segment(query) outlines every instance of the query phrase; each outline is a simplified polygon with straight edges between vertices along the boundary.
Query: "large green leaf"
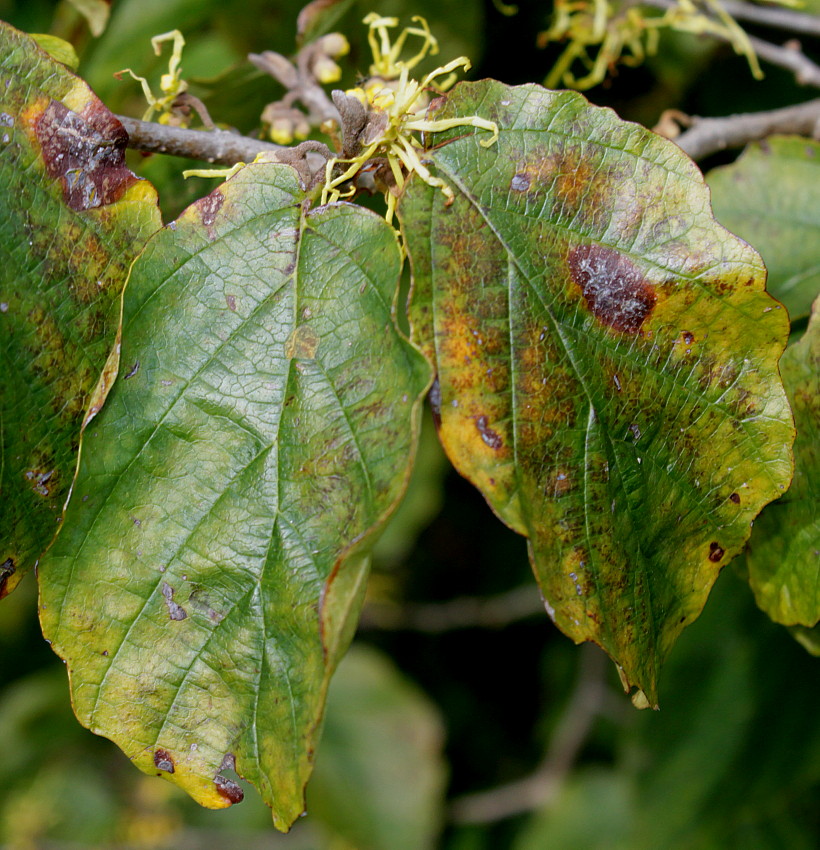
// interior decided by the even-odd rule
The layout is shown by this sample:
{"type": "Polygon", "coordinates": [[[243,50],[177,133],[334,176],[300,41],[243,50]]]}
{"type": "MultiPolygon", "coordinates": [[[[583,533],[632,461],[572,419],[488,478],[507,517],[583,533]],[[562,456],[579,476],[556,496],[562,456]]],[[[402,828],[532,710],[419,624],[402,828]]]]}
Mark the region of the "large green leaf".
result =
{"type": "Polygon", "coordinates": [[[747,557],[749,579],[758,604],[775,621],[788,625],[815,626],[820,620],[820,490],[820,298],[817,299],[807,330],[802,338],[787,349],[780,362],[781,373],[793,409],[797,431],[795,446],[795,472],[792,486],[784,497],[768,507],[756,522],[747,557]]]}
{"type": "Polygon", "coordinates": [[[280,828],[287,828],[303,809],[303,787],[310,773],[328,679],[351,635],[367,576],[367,549],[404,489],[418,428],[420,399],[430,379],[424,359],[397,331],[390,311],[401,265],[395,233],[379,216],[352,205],[338,204],[309,211],[294,170],[282,164],[254,164],[192,207],[152,239],[132,270],[124,301],[121,372],[102,414],[84,436],[80,469],[62,533],[40,566],[43,631],[69,665],[75,711],[85,726],[114,740],[141,769],[176,782],[206,807],[224,807],[237,800],[239,787],[219,771],[231,767],[258,787],[280,828]]]}
{"type": "Polygon", "coordinates": [[[762,142],[751,145],[735,163],[713,170],[708,176],[715,214],[720,222],[754,246],[761,254],[768,271],[768,291],[786,305],[792,318],[808,315],[813,299],[820,291],[820,143],[797,137],[773,137],[762,142]]]}
{"type": "Polygon", "coordinates": [[[127,137],[121,125],[85,84],[23,34],[0,22],[0,184],[4,193],[0,211],[0,538],[0,597],[11,590],[53,538],[74,475],[78,438],[85,417],[101,400],[90,398],[116,337],[121,290],[131,261],[148,236],[161,226],[154,189],[125,168],[123,154],[127,137]]]}
{"type": "Polygon", "coordinates": [[[357,850],[425,850],[433,846],[441,826],[446,773],[442,757],[443,724],[435,708],[413,684],[402,677],[389,660],[374,649],[355,645],[342,662],[328,694],[328,711],[316,771],[307,794],[309,815],[357,850]]]}
{"type": "Polygon", "coordinates": [[[529,538],[532,563],[551,617],[575,641],[595,640],[618,662],[625,685],[637,685],[654,705],[658,667],[681,630],[698,615],[720,568],[742,549],[760,507],[784,492],[790,477],[793,428],[776,366],[788,331],[786,312],[764,292],[764,268],[756,253],[717,224],[710,213],[707,191],[694,165],[671,144],[570,92],[556,93],[533,86],[512,88],[490,81],[459,86],[430,113],[434,119],[477,114],[499,123],[499,142],[482,148],[488,133],[465,134],[463,126],[435,137],[426,159],[456,195],[449,207],[443,193],[415,179],[402,200],[400,212],[414,273],[413,325],[437,370],[440,437],[456,468],[479,487],[500,519],[529,538]]]}

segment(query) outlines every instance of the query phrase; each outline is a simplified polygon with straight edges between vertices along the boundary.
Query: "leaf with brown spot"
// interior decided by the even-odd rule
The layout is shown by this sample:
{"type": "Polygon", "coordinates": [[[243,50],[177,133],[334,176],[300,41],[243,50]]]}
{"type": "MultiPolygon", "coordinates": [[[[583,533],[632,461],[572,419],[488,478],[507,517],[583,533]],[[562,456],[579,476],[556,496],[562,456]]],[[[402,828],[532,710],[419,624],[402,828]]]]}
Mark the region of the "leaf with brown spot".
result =
{"type": "Polygon", "coordinates": [[[79,471],[62,532],[40,564],[42,630],[70,667],[74,709],[83,725],[114,740],[140,769],[173,781],[203,805],[218,809],[241,801],[243,789],[223,771],[230,767],[257,787],[283,830],[301,814],[330,676],[352,637],[368,571],[370,548],[404,491],[417,437],[421,402],[431,377],[425,358],[400,334],[391,314],[402,262],[396,234],[379,216],[348,203],[308,209],[295,170],[284,164],[260,163],[245,167],[220,187],[220,203],[195,204],[152,238],[133,266],[123,301],[122,369],[101,412],[84,434],[79,471]]]}
{"type": "Polygon", "coordinates": [[[398,208],[415,279],[411,313],[417,338],[438,372],[441,441],[458,470],[477,485],[502,521],[528,538],[533,566],[549,611],[560,628],[576,641],[591,640],[603,646],[621,668],[625,685],[642,689],[637,698],[656,705],[658,668],[683,627],[698,617],[720,568],[742,549],[759,509],[784,491],[790,479],[793,428],[776,365],[789,329],[785,311],[764,292],[764,267],[756,252],[715,223],[701,174],[674,145],[573,93],[485,81],[459,85],[430,112],[434,120],[474,114],[499,123],[498,143],[482,148],[486,132],[465,135],[463,126],[431,137],[425,162],[455,192],[454,202],[418,179],[411,181],[398,208]]]}
{"type": "Polygon", "coordinates": [[[3,573],[0,596],[10,591],[45,549],[56,532],[74,474],[78,440],[86,412],[101,406],[107,388],[97,382],[105,369],[109,384],[117,361],[107,362],[117,334],[120,297],[130,264],[148,237],[161,226],[154,188],[134,176],[124,165],[125,130],[87,86],[27,36],[0,22],[0,180],[3,202],[0,206],[0,480],[0,562],[15,565],[3,573]]]}
{"type": "Polygon", "coordinates": [[[795,444],[795,474],[791,487],[781,499],[767,507],[756,522],[746,559],[750,583],[759,606],[775,621],[786,625],[812,628],[820,622],[820,454],[820,296],[815,302],[808,328],[800,340],[788,347],[780,362],[781,373],[792,405],[797,433],[795,444]]]}

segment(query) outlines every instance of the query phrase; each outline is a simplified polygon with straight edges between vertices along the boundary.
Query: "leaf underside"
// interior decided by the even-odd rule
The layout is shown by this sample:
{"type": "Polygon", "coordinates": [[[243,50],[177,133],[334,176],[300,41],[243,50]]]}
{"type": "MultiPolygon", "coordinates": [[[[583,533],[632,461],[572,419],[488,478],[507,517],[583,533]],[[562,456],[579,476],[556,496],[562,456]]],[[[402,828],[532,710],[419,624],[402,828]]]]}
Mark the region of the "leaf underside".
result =
{"type": "Polygon", "coordinates": [[[813,627],[820,621],[820,494],[820,297],[815,303],[807,330],[799,341],[789,346],[780,361],[780,370],[793,410],[797,432],[795,443],[795,471],[793,483],[785,496],[768,507],[756,522],[746,558],[750,582],[759,606],[775,621],[787,625],[813,627]]]}
{"type": "Polygon", "coordinates": [[[416,179],[410,183],[398,208],[415,278],[411,315],[416,336],[438,372],[437,402],[442,444],[458,470],[476,485],[505,524],[528,537],[532,563],[550,615],[570,638],[598,642],[618,664],[625,686],[637,685],[636,704],[656,704],[658,668],[680,631],[699,614],[720,568],[740,551],[762,506],[783,493],[790,480],[793,427],[776,365],[788,332],[787,312],[764,292],[765,269],[755,251],[715,223],[700,173],[674,145],[587,102],[579,94],[485,81],[459,86],[431,107],[430,119],[472,115],[495,121],[501,129],[497,144],[482,148],[487,132],[465,135],[463,127],[434,136],[425,160],[456,194],[450,207],[443,193],[416,179]]]}
{"type": "Polygon", "coordinates": [[[130,263],[149,235],[161,226],[155,192],[147,182],[138,180],[124,165],[125,130],[83,82],[38,47],[32,39],[0,21],[0,185],[4,186],[0,215],[0,506],[0,597],[10,592],[53,538],[74,475],[79,434],[97,382],[117,335],[120,296],[130,263]]]}
{"type": "Polygon", "coordinates": [[[125,295],[120,373],[104,409],[84,435],[77,481],[61,535],[40,566],[43,631],[69,666],[75,712],[92,731],[113,739],[142,770],[169,778],[207,807],[224,807],[241,798],[241,789],[220,771],[234,769],[258,788],[283,830],[301,813],[329,676],[349,641],[363,593],[369,546],[404,489],[416,438],[420,400],[429,383],[429,369],[420,353],[397,333],[391,310],[401,265],[395,233],[379,216],[352,205],[338,204],[307,211],[294,169],[277,163],[250,165],[155,236],[133,267],[125,295]]]}

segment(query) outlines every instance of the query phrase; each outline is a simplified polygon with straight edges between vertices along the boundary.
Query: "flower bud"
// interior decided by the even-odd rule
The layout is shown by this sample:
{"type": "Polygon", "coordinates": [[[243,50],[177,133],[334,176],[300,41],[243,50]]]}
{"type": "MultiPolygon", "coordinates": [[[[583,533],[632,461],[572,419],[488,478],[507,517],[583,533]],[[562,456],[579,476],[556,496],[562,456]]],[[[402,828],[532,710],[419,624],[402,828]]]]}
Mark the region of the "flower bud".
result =
{"type": "Polygon", "coordinates": [[[293,126],[294,138],[301,140],[305,139],[310,135],[311,126],[305,117],[301,117],[295,121],[293,126]]]}
{"type": "Polygon", "coordinates": [[[282,145],[289,145],[294,141],[293,122],[288,118],[277,118],[271,124],[269,132],[269,136],[274,143],[282,145]]]}
{"type": "Polygon", "coordinates": [[[319,55],[314,62],[311,69],[313,74],[320,83],[327,84],[337,82],[341,77],[341,68],[329,56],[319,55]]]}
{"type": "Polygon", "coordinates": [[[348,54],[350,50],[349,42],[343,34],[335,32],[323,36],[319,41],[320,48],[326,54],[331,57],[337,58],[348,54]]]}

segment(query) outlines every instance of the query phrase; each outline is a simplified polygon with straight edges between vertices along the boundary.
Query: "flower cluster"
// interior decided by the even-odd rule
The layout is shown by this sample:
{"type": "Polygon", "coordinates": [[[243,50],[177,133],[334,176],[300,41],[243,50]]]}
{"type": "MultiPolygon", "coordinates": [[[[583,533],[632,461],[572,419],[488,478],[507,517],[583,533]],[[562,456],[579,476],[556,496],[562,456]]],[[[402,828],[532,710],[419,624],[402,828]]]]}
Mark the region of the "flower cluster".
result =
{"type": "Polygon", "coordinates": [[[160,77],[160,87],[161,95],[158,97],[154,95],[146,79],[134,73],[132,69],[128,68],[118,72],[114,75],[119,79],[121,75],[127,73],[134,79],[141,83],[144,95],[149,105],[142,120],[151,121],[155,113],[159,113],[158,122],[162,124],[170,124],[185,125],[185,120],[181,119],[175,107],[179,98],[187,92],[188,83],[181,78],[181,60],[185,39],[178,29],[155,36],[151,40],[155,55],[160,56],[164,42],[173,41],[173,48],[167,72],[160,77]]]}
{"type": "Polygon", "coordinates": [[[342,72],[336,60],[348,53],[351,48],[345,36],[339,33],[329,33],[303,48],[293,61],[273,51],[250,55],[250,60],[258,67],[278,80],[287,90],[284,97],[267,105],[262,114],[262,122],[267,136],[274,142],[281,145],[287,145],[307,138],[314,125],[323,123],[322,98],[315,90],[318,85],[336,83],[341,77],[342,72]],[[308,108],[308,114],[295,106],[296,101],[302,101],[308,108]]]}
{"type": "MultiPolygon", "coordinates": [[[[475,116],[430,120],[425,115],[430,90],[441,92],[453,84],[456,69],[469,70],[471,62],[465,57],[460,57],[428,73],[419,81],[409,78],[410,71],[426,57],[438,53],[438,45],[423,18],[416,16],[413,20],[418,26],[405,28],[395,41],[391,42],[389,30],[397,26],[399,20],[371,13],[363,21],[369,28],[368,38],[373,55],[370,78],[361,85],[344,93],[347,103],[358,101],[364,119],[354,140],[345,137],[345,154],[355,148],[355,154],[336,157],[328,161],[322,203],[333,202],[356,192],[351,180],[374,158],[385,159],[393,180],[388,196],[387,220],[392,221],[397,199],[409,174],[415,173],[429,185],[441,190],[450,203],[454,197],[452,190],[442,179],[433,175],[422,160],[424,141],[414,134],[434,133],[461,126],[488,130],[493,136],[480,142],[487,148],[498,139],[498,127],[494,122],[475,116]],[[409,35],[422,38],[421,47],[410,59],[400,59],[409,35]]],[[[344,104],[345,99],[333,97],[337,106],[344,104]]]]}
{"type": "Polygon", "coordinates": [[[555,0],[551,28],[539,35],[538,44],[542,47],[551,42],[569,42],[544,82],[546,87],[554,88],[562,84],[577,89],[587,89],[602,82],[618,62],[633,66],[642,64],[647,55],[656,54],[660,29],[665,29],[716,36],[729,42],[737,53],[746,56],[754,78],[762,78],[762,73],[749,37],[724,7],[720,0],[676,0],[662,12],[641,6],[640,2],[597,0],[555,0]],[[577,62],[587,71],[583,76],[576,77],[572,69],[577,62]]]}

